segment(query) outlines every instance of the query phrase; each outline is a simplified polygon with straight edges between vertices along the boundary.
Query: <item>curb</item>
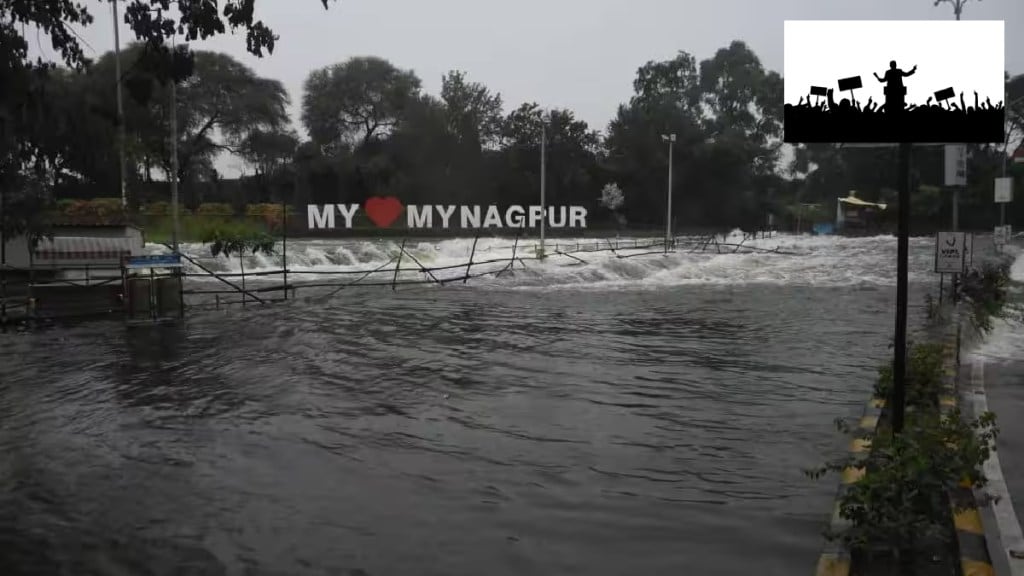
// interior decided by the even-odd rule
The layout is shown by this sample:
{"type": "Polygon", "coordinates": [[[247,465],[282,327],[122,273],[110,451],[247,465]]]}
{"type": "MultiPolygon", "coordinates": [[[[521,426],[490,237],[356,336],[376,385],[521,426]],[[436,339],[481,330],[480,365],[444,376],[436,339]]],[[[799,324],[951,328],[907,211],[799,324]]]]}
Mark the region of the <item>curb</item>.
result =
{"type": "MultiPolygon", "coordinates": [[[[993,451],[984,465],[984,474],[988,481],[988,485],[980,498],[989,502],[993,518],[983,517],[983,521],[990,530],[988,534],[990,543],[997,544],[989,548],[998,572],[1011,576],[1024,576],[1024,536],[1008,489],[1001,468],[998,451],[993,451]]],[[[984,388],[984,357],[970,357],[972,361],[970,375],[970,389],[963,392],[962,401],[971,404],[973,409],[971,416],[975,417],[990,410],[984,388]]]]}
{"type": "MultiPolygon", "coordinates": [[[[854,436],[851,440],[847,453],[854,458],[866,456],[871,446],[871,440],[862,436],[873,437],[883,409],[886,403],[884,399],[874,397],[867,403],[854,436]]],[[[824,549],[819,558],[815,574],[819,576],[848,576],[852,563],[849,552],[839,540],[827,541],[824,549]]],[[[839,488],[834,501],[834,509],[829,528],[832,533],[839,533],[849,527],[850,522],[840,515],[840,504],[843,497],[853,484],[864,476],[866,470],[862,467],[848,466],[843,470],[839,488]]]]}
{"type": "MultiPolygon", "coordinates": [[[[969,483],[964,483],[949,492],[950,506],[953,517],[962,572],[963,576],[994,576],[995,572],[989,554],[985,531],[972,487],[969,483]]],[[[945,340],[945,358],[943,368],[943,392],[940,398],[940,410],[943,415],[947,415],[958,406],[958,369],[960,362],[960,351],[961,335],[959,313],[955,320],[956,333],[948,334],[945,340]]]]}
{"type": "MultiPolygon", "coordinates": [[[[973,490],[970,485],[962,485],[949,493],[950,509],[954,523],[962,576],[994,576],[995,572],[990,558],[985,532],[973,490]]],[[[958,406],[957,386],[962,334],[958,309],[951,324],[942,340],[944,347],[943,376],[943,388],[939,401],[941,414],[946,415],[958,406]]],[[[862,436],[874,436],[881,413],[886,404],[884,399],[873,397],[866,406],[848,450],[849,455],[855,458],[864,456],[870,451],[871,441],[862,436]]],[[[815,576],[849,576],[852,565],[850,553],[840,541],[827,541],[817,565],[815,576]]],[[[835,498],[835,505],[829,528],[832,533],[841,532],[849,526],[850,522],[840,516],[840,502],[850,487],[865,475],[864,467],[849,466],[843,470],[841,482],[835,498]]]]}

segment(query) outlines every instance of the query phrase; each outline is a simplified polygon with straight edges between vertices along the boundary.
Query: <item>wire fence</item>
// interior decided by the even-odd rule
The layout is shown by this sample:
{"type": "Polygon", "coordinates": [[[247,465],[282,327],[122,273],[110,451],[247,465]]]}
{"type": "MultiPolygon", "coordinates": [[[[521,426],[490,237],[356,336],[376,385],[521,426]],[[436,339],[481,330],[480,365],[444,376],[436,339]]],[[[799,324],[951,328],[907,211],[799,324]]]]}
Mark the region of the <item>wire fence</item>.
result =
{"type": "Polygon", "coordinates": [[[328,291],[315,297],[317,301],[329,299],[345,289],[356,287],[390,287],[395,291],[400,286],[446,285],[454,283],[466,284],[471,280],[490,276],[497,277],[530,267],[526,263],[541,261],[570,266],[589,266],[588,254],[610,253],[617,259],[684,253],[713,252],[717,254],[764,253],[798,256],[802,254],[778,248],[770,249],[746,244],[748,240],[771,237],[771,231],[746,234],[737,241],[730,241],[729,236],[716,234],[656,239],[603,239],[523,244],[518,237],[507,246],[478,247],[480,236],[475,237],[466,261],[438,266],[425,266],[407,247],[407,239],[402,240],[395,255],[373,268],[335,270],[296,268],[288,267],[286,248],[280,269],[231,272],[214,271],[191,255],[180,252],[181,258],[197,271],[175,270],[141,275],[114,265],[15,268],[10,266],[2,267],[3,286],[0,295],[0,319],[35,315],[37,296],[45,292],[50,300],[62,297],[54,289],[94,291],[109,287],[112,301],[99,303],[86,313],[115,312],[119,306],[125,306],[129,281],[142,279],[154,282],[166,278],[215,280],[219,287],[210,288],[194,282],[180,290],[184,309],[219,308],[232,305],[269,304],[296,298],[299,290],[324,289],[328,291]],[[511,253],[498,257],[479,256],[496,251],[511,253]],[[186,295],[199,301],[184,302],[186,295]],[[304,281],[296,279],[310,276],[316,279],[304,281]]]}

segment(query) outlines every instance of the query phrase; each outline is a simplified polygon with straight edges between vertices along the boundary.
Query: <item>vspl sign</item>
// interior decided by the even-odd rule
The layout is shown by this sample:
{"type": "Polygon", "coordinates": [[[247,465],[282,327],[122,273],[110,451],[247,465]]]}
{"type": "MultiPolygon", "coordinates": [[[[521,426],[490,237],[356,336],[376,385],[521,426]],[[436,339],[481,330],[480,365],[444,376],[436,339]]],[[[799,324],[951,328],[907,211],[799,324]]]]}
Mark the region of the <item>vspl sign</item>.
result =
{"type": "MultiPolygon", "coordinates": [[[[484,206],[430,205],[403,205],[396,197],[370,198],[363,207],[367,218],[380,228],[387,228],[399,219],[403,210],[406,214],[406,226],[411,229],[434,228],[439,224],[441,228],[447,229],[457,226],[464,229],[497,228],[537,228],[543,222],[549,228],[586,228],[587,209],[581,206],[527,206],[515,205],[502,209],[495,205],[484,206]]],[[[354,218],[361,208],[359,204],[343,204],[308,205],[307,209],[309,230],[319,229],[352,228],[354,218]]]]}
{"type": "Polygon", "coordinates": [[[959,274],[963,273],[966,266],[966,257],[968,249],[966,232],[939,232],[936,237],[935,268],[935,273],[952,273],[959,274]]]}

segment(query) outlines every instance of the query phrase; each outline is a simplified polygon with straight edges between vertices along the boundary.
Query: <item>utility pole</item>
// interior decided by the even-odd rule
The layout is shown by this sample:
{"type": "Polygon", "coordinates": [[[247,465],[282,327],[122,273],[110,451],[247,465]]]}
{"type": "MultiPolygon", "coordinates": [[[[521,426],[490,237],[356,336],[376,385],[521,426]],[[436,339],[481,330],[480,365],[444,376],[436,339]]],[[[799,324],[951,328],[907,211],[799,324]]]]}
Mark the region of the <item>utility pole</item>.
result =
{"type": "Polygon", "coordinates": [[[542,115],[542,130],[541,153],[541,201],[542,215],[540,229],[540,251],[539,258],[545,258],[545,221],[547,217],[546,204],[546,120],[542,115]]]}
{"type": "Polygon", "coordinates": [[[674,144],[677,139],[677,135],[673,133],[668,135],[662,135],[662,140],[669,143],[668,181],[667,198],[666,232],[665,245],[665,253],[667,254],[672,237],[672,202],[673,180],[673,158],[674,144]]]}
{"type": "MultiPolygon", "coordinates": [[[[173,221],[173,241],[172,243],[175,254],[179,254],[179,209],[178,186],[178,170],[177,115],[176,108],[177,104],[176,95],[176,79],[172,74],[170,97],[171,101],[170,112],[171,164],[171,173],[170,177],[171,187],[171,197],[173,221]]],[[[172,52],[173,54],[174,41],[172,37],[172,52]]]]}
{"type": "Polygon", "coordinates": [[[6,223],[8,219],[6,212],[6,188],[0,185],[0,327],[6,327],[7,319],[6,299],[7,295],[6,266],[6,243],[7,239],[6,228],[6,223]]]}
{"type": "Polygon", "coordinates": [[[911,143],[900,143],[899,147],[898,188],[898,233],[896,314],[893,375],[892,424],[893,433],[898,434],[902,431],[905,411],[906,338],[908,287],[909,222],[911,143]]]}
{"type": "Polygon", "coordinates": [[[127,212],[126,173],[125,146],[125,134],[122,87],[119,33],[118,0],[112,0],[112,7],[115,49],[115,72],[117,77],[116,90],[116,99],[118,128],[119,168],[122,208],[127,212]]]}

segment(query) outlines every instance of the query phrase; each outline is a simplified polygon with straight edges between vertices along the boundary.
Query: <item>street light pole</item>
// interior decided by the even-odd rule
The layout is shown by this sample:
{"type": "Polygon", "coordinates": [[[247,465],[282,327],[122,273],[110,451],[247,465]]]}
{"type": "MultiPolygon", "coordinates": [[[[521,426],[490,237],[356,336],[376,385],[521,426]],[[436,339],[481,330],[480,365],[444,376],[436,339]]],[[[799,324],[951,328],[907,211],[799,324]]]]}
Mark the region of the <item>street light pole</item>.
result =
{"type": "Polygon", "coordinates": [[[116,97],[118,132],[117,136],[119,152],[119,171],[122,208],[127,211],[126,177],[125,142],[125,134],[122,87],[120,51],[118,9],[118,0],[112,0],[112,10],[115,46],[115,71],[117,79],[116,88],[116,97]]]}
{"type": "MultiPolygon", "coordinates": [[[[176,93],[176,86],[177,80],[172,74],[171,83],[170,129],[171,147],[171,173],[170,177],[171,187],[171,196],[173,223],[173,249],[176,255],[179,253],[179,215],[178,170],[177,115],[176,108],[177,104],[176,93]]],[[[174,46],[174,40],[172,36],[172,51],[174,46]]]]}
{"type": "Polygon", "coordinates": [[[895,434],[902,432],[905,412],[905,402],[906,348],[907,344],[906,333],[907,321],[909,232],[911,147],[911,143],[900,143],[899,148],[898,219],[896,316],[894,346],[892,413],[892,429],[895,434]]]}
{"type": "Polygon", "coordinates": [[[677,135],[673,133],[669,135],[662,135],[662,140],[668,142],[669,146],[668,178],[667,201],[666,231],[665,244],[665,253],[667,254],[672,237],[672,202],[673,180],[673,158],[674,144],[677,139],[677,135]]]}
{"type": "Polygon", "coordinates": [[[545,258],[545,221],[547,217],[546,204],[546,120],[542,115],[542,130],[541,153],[541,202],[542,216],[540,226],[540,251],[539,258],[545,258]]]}

